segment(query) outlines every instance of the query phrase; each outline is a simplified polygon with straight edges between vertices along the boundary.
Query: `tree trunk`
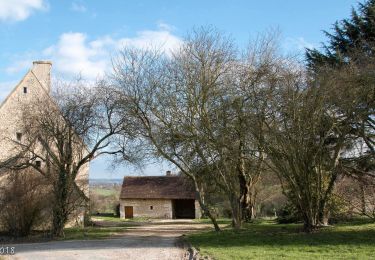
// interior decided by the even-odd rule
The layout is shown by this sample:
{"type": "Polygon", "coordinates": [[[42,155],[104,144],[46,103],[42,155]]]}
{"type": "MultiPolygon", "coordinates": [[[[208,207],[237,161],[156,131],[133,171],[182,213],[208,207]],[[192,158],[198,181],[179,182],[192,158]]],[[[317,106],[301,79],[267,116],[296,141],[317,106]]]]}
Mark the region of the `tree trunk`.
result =
{"type": "Polygon", "coordinates": [[[304,232],[310,233],[310,232],[314,231],[317,227],[318,220],[317,217],[313,216],[310,216],[309,214],[305,214],[307,215],[304,215],[304,232]]]}
{"type": "Polygon", "coordinates": [[[360,182],[360,187],[361,195],[360,193],[361,199],[361,213],[366,216],[366,214],[367,216],[366,207],[365,190],[363,181],[361,179],[360,182]]]}
{"type": "Polygon", "coordinates": [[[57,181],[54,188],[55,190],[55,204],[53,208],[52,236],[59,237],[64,235],[64,229],[65,225],[68,220],[67,204],[68,192],[68,187],[67,183],[66,174],[62,171],[60,171],[58,180],[57,181]]]}
{"type": "Polygon", "coordinates": [[[245,189],[246,194],[242,194],[241,197],[241,208],[242,220],[246,222],[250,222],[254,219],[256,218],[256,214],[255,203],[256,196],[255,191],[252,191],[251,183],[250,185],[249,182],[246,186],[246,191],[245,189]],[[246,199],[243,199],[243,196],[246,196],[246,199]]]}
{"type": "Polygon", "coordinates": [[[64,235],[64,232],[63,232],[65,224],[66,224],[67,220],[67,218],[64,212],[64,209],[63,209],[57,205],[56,205],[53,210],[53,220],[52,235],[55,237],[60,237],[64,235]]]}
{"type": "Polygon", "coordinates": [[[241,175],[241,171],[239,171],[238,176],[240,188],[240,207],[242,219],[243,221],[248,222],[251,220],[251,215],[249,201],[249,188],[247,184],[246,180],[242,174],[241,175]]]}
{"type": "Polygon", "coordinates": [[[198,183],[194,177],[193,180],[195,187],[198,200],[200,206],[203,212],[211,221],[213,225],[216,232],[222,231],[221,230],[216,219],[211,212],[204,202],[204,196],[202,191],[198,184],[198,183]]]}
{"type": "Polygon", "coordinates": [[[254,220],[256,218],[256,214],[255,203],[250,202],[249,204],[248,215],[249,213],[248,217],[249,221],[254,220]]]}
{"type": "MultiPolygon", "coordinates": [[[[250,222],[252,218],[252,215],[251,210],[252,212],[251,205],[249,204],[251,197],[250,199],[251,196],[249,188],[251,187],[246,179],[245,172],[245,162],[243,158],[244,156],[242,151],[243,147],[242,142],[240,142],[240,148],[239,148],[241,151],[239,159],[237,163],[237,173],[240,189],[240,211],[241,221],[250,222]]],[[[231,198],[232,201],[235,198],[231,198]]],[[[233,203],[235,204],[234,200],[231,204],[233,203]]]]}
{"type": "Polygon", "coordinates": [[[242,225],[241,203],[240,199],[237,198],[235,194],[231,194],[230,197],[230,201],[232,213],[232,226],[236,229],[240,229],[242,225]]]}
{"type": "Polygon", "coordinates": [[[329,225],[330,211],[326,209],[325,209],[323,213],[323,215],[320,221],[321,223],[321,225],[326,226],[328,226],[329,225]]]}

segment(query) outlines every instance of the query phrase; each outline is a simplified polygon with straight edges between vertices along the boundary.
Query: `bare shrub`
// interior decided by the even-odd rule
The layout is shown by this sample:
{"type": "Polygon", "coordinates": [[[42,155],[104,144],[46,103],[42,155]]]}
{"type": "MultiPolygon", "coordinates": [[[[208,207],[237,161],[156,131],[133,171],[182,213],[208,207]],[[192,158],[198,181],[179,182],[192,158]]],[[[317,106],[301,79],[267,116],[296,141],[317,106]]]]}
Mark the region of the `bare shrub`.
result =
{"type": "Polygon", "coordinates": [[[345,205],[345,210],[348,216],[353,216],[358,215],[367,217],[375,220],[375,180],[371,177],[366,176],[361,178],[356,178],[345,176],[338,184],[336,188],[336,196],[342,200],[345,205]]]}
{"type": "Polygon", "coordinates": [[[1,189],[0,199],[0,203],[2,206],[0,213],[0,229],[12,236],[28,236],[32,230],[46,224],[47,226],[50,221],[50,204],[48,197],[48,187],[42,177],[34,172],[30,168],[17,171],[14,170],[7,173],[1,189]]]}

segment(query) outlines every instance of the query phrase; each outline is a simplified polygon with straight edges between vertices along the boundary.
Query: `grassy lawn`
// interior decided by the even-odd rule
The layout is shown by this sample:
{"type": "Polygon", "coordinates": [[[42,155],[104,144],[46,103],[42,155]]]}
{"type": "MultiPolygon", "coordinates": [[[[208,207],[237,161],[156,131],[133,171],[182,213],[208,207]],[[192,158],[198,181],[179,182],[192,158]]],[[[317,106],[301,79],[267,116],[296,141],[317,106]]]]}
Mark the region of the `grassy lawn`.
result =
{"type": "Polygon", "coordinates": [[[58,239],[61,240],[77,240],[102,239],[110,237],[119,234],[123,233],[126,229],[126,227],[87,227],[83,228],[68,228],[64,229],[65,237],[58,239]]]}
{"type": "Polygon", "coordinates": [[[258,223],[248,224],[240,231],[235,231],[230,229],[226,229],[218,234],[212,231],[189,235],[188,238],[192,245],[199,249],[202,255],[208,255],[216,259],[277,259],[281,258],[288,259],[375,259],[375,224],[370,222],[362,221],[338,224],[333,227],[329,227],[312,234],[306,234],[300,231],[302,225],[292,224],[286,224],[284,225],[276,224],[272,221],[263,221],[258,223]]]}
{"type": "MultiPolygon", "coordinates": [[[[216,220],[219,225],[230,225],[231,223],[231,219],[225,218],[220,218],[216,219],[216,220]]],[[[211,220],[206,218],[201,218],[203,219],[194,219],[195,222],[207,224],[212,224],[211,220]]]]}

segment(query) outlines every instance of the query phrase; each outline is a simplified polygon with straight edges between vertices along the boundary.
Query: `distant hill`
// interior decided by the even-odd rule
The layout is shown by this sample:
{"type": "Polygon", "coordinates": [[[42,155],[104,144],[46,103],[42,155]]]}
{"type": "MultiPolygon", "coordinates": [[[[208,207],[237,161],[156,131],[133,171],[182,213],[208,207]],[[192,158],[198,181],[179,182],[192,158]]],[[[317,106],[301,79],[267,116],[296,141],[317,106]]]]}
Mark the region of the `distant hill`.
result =
{"type": "Polygon", "coordinates": [[[123,180],[124,179],[90,179],[89,182],[90,185],[102,185],[117,184],[121,185],[123,180]]]}

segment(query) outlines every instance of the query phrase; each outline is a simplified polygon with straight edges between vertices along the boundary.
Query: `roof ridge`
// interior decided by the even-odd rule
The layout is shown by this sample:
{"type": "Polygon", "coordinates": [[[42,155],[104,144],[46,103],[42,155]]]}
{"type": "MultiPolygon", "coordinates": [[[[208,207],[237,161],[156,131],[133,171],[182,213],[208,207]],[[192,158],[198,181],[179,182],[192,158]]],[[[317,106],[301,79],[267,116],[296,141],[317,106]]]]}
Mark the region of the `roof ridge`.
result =
{"type": "MultiPolygon", "coordinates": [[[[16,90],[21,84],[25,79],[27,75],[31,72],[31,70],[30,68],[27,72],[15,86],[9,93],[6,97],[1,103],[0,106],[0,110],[3,107],[6,102],[16,90]]],[[[35,78],[35,75],[34,76],[35,78]]]]}

